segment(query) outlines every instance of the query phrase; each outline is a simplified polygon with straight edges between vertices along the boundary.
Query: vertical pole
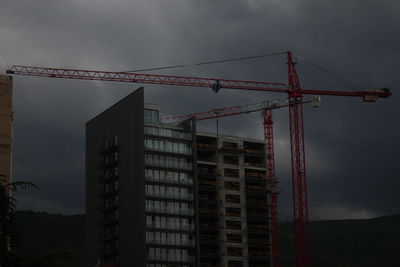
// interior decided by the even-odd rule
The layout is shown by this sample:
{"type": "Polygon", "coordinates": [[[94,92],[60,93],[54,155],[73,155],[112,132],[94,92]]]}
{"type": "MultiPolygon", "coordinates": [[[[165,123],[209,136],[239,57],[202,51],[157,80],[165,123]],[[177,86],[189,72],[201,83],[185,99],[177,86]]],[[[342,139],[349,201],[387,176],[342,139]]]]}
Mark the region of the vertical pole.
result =
{"type": "Polygon", "coordinates": [[[308,211],[306,174],[305,151],[304,136],[303,113],[303,107],[301,101],[302,95],[300,91],[301,88],[298,76],[296,71],[291,52],[287,52],[288,58],[288,74],[290,91],[289,89],[289,100],[290,104],[289,109],[290,131],[291,152],[292,174],[293,205],[294,209],[295,238],[296,246],[296,257],[297,267],[301,267],[310,266],[310,244],[308,230],[308,211]]]}
{"type": "Polygon", "coordinates": [[[280,267],[280,246],[279,242],[278,221],[278,209],[277,205],[278,201],[277,192],[277,181],[275,171],[274,146],[273,124],[272,113],[272,109],[266,109],[263,111],[264,127],[264,137],[266,148],[266,153],[267,173],[270,201],[270,210],[271,230],[272,252],[272,267],[280,267]]]}

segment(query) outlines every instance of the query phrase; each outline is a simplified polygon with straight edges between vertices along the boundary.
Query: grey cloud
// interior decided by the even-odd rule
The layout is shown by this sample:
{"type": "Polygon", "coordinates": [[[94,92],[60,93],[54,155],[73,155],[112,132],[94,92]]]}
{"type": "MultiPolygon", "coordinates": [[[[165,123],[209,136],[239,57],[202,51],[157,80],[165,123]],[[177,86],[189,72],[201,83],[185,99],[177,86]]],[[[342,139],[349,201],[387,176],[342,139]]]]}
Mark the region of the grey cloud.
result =
{"type": "MultiPolygon", "coordinates": [[[[397,1],[352,0],[348,1],[310,0],[270,1],[173,1],[94,1],[4,0],[0,12],[0,31],[2,35],[0,65],[2,73],[8,64],[26,64],[62,67],[74,67],[111,70],[127,70],[195,62],[280,51],[291,49],[303,57],[350,81],[364,85],[374,84],[395,86],[393,98],[369,105],[355,99],[324,97],[321,109],[305,108],[305,119],[311,219],[371,216],[398,212],[400,200],[397,190],[400,186],[397,173],[400,128],[398,124],[399,109],[397,92],[399,81],[397,68],[399,40],[397,11],[400,5],[397,1]]],[[[38,182],[41,187],[40,194],[32,192],[21,198],[20,207],[66,212],[83,212],[84,176],[84,123],[139,86],[135,84],[104,83],[19,77],[15,77],[15,176],[38,182]]],[[[167,86],[146,86],[146,102],[160,103],[165,114],[180,114],[205,110],[215,107],[255,102],[270,98],[281,98],[285,95],[223,90],[216,95],[210,89],[178,88],[167,86]]],[[[212,77],[286,82],[286,59],[282,56],[265,59],[164,71],[159,73],[212,77]]],[[[277,172],[281,182],[280,208],[282,220],[291,217],[289,134],[287,110],[275,111],[277,172]]],[[[221,120],[221,132],[262,139],[262,126],[258,114],[221,120]]],[[[350,87],[345,83],[337,83],[329,76],[299,61],[298,69],[305,87],[320,88],[350,87]]],[[[215,121],[201,123],[200,129],[215,132],[215,121]]]]}

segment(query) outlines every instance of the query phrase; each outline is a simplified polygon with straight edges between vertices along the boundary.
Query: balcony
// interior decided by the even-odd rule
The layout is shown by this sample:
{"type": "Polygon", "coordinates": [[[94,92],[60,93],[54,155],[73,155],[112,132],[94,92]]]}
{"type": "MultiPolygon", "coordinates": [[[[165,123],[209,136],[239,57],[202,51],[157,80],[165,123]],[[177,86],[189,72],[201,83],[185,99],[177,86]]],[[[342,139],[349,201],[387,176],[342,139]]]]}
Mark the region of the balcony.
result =
{"type": "Polygon", "coordinates": [[[190,148],[189,150],[189,148],[181,150],[175,150],[171,148],[167,147],[151,147],[146,145],[145,148],[147,151],[151,151],[167,153],[174,154],[188,155],[192,155],[193,153],[192,149],[190,148]]]}
{"type": "Polygon", "coordinates": [[[157,254],[159,255],[152,254],[148,254],[147,256],[148,260],[153,261],[160,261],[179,262],[183,262],[194,263],[196,259],[195,256],[183,255],[177,256],[179,255],[173,254],[157,254]]]}
{"type": "Polygon", "coordinates": [[[244,149],[245,155],[245,156],[258,157],[263,157],[261,158],[265,157],[265,152],[264,150],[254,149],[244,149]]]}
{"type": "Polygon", "coordinates": [[[194,168],[193,167],[192,163],[182,162],[170,160],[163,161],[159,160],[156,160],[145,158],[145,165],[148,166],[159,167],[173,169],[191,170],[194,168]]]}
{"type": "Polygon", "coordinates": [[[103,213],[105,212],[109,212],[112,211],[117,210],[119,205],[117,204],[119,203],[116,203],[110,204],[106,206],[103,203],[99,205],[99,211],[103,213]]]}
{"type": "Polygon", "coordinates": [[[162,177],[164,178],[158,177],[157,178],[155,177],[150,175],[146,175],[145,177],[146,181],[151,182],[159,183],[166,184],[164,183],[172,184],[189,185],[193,185],[193,178],[189,177],[182,179],[178,177],[162,177]]]}
{"type": "Polygon", "coordinates": [[[194,194],[192,193],[180,194],[176,194],[172,192],[168,192],[168,191],[162,193],[162,192],[157,193],[153,191],[149,191],[147,192],[146,193],[146,197],[162,198],[169,199],[183,200],[192,201],[194,198],[194,194]]]}
{"type": "Polygon", "coordinates": [[[190,232],[194,231],[195,228],[193,224],[181,225],[177,226],[173,224],[161,225],[162,224],[151,223],[147,223],[146,226],[149,229],[160,229],[164,230],[181,231],[190,231],[190,232]]]}
{"type": "Polygon", "coordinates": [[[103,198],[117,195],[118,194],[118,190],[114,189],[116,188],[111,188],[107,190],[104,189],[106,188],[103,188],[98,191],[98,196],[99,198],[103,198]]]}
{"type": "Polygon", "coordinates": [[[149,136],[158,136],[165,137],[173,139],[192,140],[192,133],[177,131],[177,130],[162,128],[146,126],[145,129],[145,134],[149,136]]]}
{"type": "Polygon", "coordinates": [[[103,145],[98,148],[98,152],[100,155],[104,155],[114,152],[118,151],[119,147],[119,145],[117,144],[111,144],[111,143],[106,147],[103,145]]]}
{"type": "Polygon", "coordinates": [[[156,240],[154,239],[150,240],[146,240],[146,244],[153,245],[164,245],[175,246],[194,247],[195,245],[195,240],[173,240],[166,238],[164,239],[156,240]]]}
{"type": "Polygon", "coordinates": [[[216,145],[204,143],[197,143],[196,146],[198,150],[200,150],[215,151],[216,149],[216,145]]]}
{"type": "Polygon", "coordinates": [[[244,162],[244,166],[247,168],[252,168],[265,169],[265,163],[258,163],[248,162],[244,162]]]}
{"type": "Polygon", "coordinates": [[[246,179],[252,179],[259,180],[266,179],[266,174],[264,173],[248,173],[250,172],[246,173],[246,179]]]}
{"type": "Polygon", "coordinates": [[[109,183],[117,180],[118,179],[118,175],[113,175],[106,177],[103,175],[102,175],[98,177],[98,183],[103,184],[109,183]]]}
{"type": "Polygon", "coordinates": [[[117,240],[119,237],[118,233],[117,233],[111,232],[113,233],[101,234],[98,236],[99,240],[101,240],[107,242],[115,240],[117,240]]]}
{"type": "Polygon", "coordinates": [[[217,172],[216,172],[215,168],[199,167],[198,170],[198,176],[201,177],[215,177],[217,176],[217,172]]]}
{"type": "Polygon", "coordinates": [[[194,214],[194,210],[192,209],[174,209],[155,207],[146,207],[146,212],[151,213],[172,214],[170,215],[184,215],[193,216],[194,214]]]}
{"type": "Polygon", "coordinates": [[[103,219],[99,220],[99,226],[105,227],[103,226],[109,226],[118,224],[118,218],[117,218],[113,216],[109,216],[111,217],[107,217],[103,219]]]}
{"type": "Polygon", "coordinates": [[[210,214],[217,215],[219,211],[218,210],[218,209],[201,208],[200,208],[199,209],[199,213],[206,214],[210,214]]]}
{"type": "Polygon", "coordinates": [[[223,142],[223,144],[220,150],[230,153],[239,153],[243,152],[243,149],[239,148],[238,144],[237,143],[229,142],[223,142]]]}

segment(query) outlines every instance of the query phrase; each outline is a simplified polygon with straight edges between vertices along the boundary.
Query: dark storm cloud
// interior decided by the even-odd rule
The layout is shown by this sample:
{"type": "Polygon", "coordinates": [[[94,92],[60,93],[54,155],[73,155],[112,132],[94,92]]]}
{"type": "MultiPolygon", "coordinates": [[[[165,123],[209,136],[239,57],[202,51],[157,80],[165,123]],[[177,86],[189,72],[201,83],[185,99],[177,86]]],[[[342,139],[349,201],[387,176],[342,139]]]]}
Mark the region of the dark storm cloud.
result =
{"type": "MultiPolygon", "coordinates": [[[[28,0],[14,1],[2,1],[0,13],[0,50],[0,66],[2,73],[10,64],[25,64],[61,67],[75,67],[110,70],[127,70],[195,62],[293,49],[302,57],[320,65],[346,80],[363,85],[373,84],[398,86],[399,82],[397,63],[400,58],[398,51],[400,45],[398,12],[400,5],[397,1],[352,0],[346,1],[313,0],[281,1],[276,0],[188,1],[93,1],[28,0]]],[[[398,105],[399,97],[396,93],[391,99],[372,104],[361,103],[360,99],[324,98],[320,109],[305,108],[306,141],[309,184],[310,210],[312,218],[339,218],[364,217],[399,212],[400,197],[397,189],[400,185],[397,173],[400,127],[397,122],[400,111],[398,105]]],[[[44,209],[54,212],[83,212],[84,203],[84,123],[140,85],[132,84],[102,83],[15,77],[15,139],[14,166],[16,178],[28,178],[41,186],[41,191],[21,195],[20,206],[24,208],[44,209]]],[[[223,91],[216,95],[210,89],[176,88],[164,86],[146,86],[146,101],[161,104],[166,114],[181,114],[209,109],[213,107],[260,101],[270,97],[278,98],[284,95],[223,91]]],[[[286,59],[280,56],[261,60],[164,71],[159,73],[166,73],[224,78],[275,81],[286,81],[286,59]]],[[[282,218],[291,218],[289,139],[287,110],[275,111],[277,167],[282,192],[280,196],[282,218]]],[[[262,125],[258,114],[221,120],[221,132],[262,139],[262,125]]],[[[347,87],[350,85],[333,83],[331,77],[308,66],[300,61],[298,67],[305,86],[319,88],[333,86],[347,87]]],[[[202,130],[215,131],[215,121],[200,124],[202,130]]]]}

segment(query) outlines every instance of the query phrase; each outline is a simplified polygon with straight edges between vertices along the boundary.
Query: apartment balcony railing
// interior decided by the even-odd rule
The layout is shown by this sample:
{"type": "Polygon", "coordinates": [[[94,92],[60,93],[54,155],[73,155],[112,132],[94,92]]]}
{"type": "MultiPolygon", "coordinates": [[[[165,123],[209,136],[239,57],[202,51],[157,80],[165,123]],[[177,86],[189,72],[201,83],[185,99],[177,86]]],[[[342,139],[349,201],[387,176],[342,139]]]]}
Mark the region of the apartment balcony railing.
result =
{"type": "Polygon", "coordinates": [[[248,167],[261,168],[265,168],[265,164],[263,163],[256,163],[244,162],[244,166],[248,167]]]}
{"type": "Polygon", "coordinates": [[[190,170],[192,170],[193,167],[191,163],[187,163],[172,161],[163,161],[147,159],[145,161],[145,165],[150,166],[161,167],[177,169],[190,170]]]}
{"type": "Polygon", "coordinates": [[[194,231],[194,227],[195,228],[193,224],[183,225],[179,225],[179,226],[172,224],[167,224],[165,225],[153,223],[148,223],[146,224],[147,228],[156,229],[174,230],[181,231],[194,231]]]}
{"type": "Polygon", "coordinates": [[[104,145],[103,145],[98,148],[98,153],[101,155],[105,155],[110,153],[113,152],[117,151],[119,147],[117,144],[110,143],[106,148],[104,145]]]}
{"type": "Polygon", "coordinates": [[[117,175],[113,175],[106,177],[103,175],[102,175],[98,177],[98,183],[103,184],[108,183],[114,181],[118,179],[118,176],[117,175]]]}
{"type": "Polygon", "coordinates": [[[264,156],[265,152],[264,150],[254,149],[250,149],[246,148],[245,147],[244,152],[247,154],[251,155],[264,156]]]}
{"type": "Polygon", "coordinates": [[[107,226],[114,225],[118,223],[118,219],[114,217],[107,217],[109,218],[100,219],[98,223],[100,227],[101,226],[107,226]]]}
{"type": "Polygon", "coordinates": [[[172,209],[164,208],[150,207],[146,207],[146,212],[161,213],[168,214],[185,215],[192,215],[194,214],[194,210],[192,209],[172,209]]]}
{"type": "Polygon", "coordinates": [[[111,196],[116,195],[118,194],[118,190],[114,188],[111,188],[107,190],[104,189],[106,188],[103,188],[98,191],[98,197],[103,198],[107,196],[111,196]]]}
{"type": "Polygon", "coordinates": [[[150,127],[145,127],[145,134],[148,135],[156,136],[167,137],[176,139],[191,140],[192,138],[192,134],[190,133],[181,132],[173,130],[161,130],[161,132],[158,128],[150,127]]]}
{"type": "Polygon", "coordinates": [[[148,240],[146,240],[146,243],[152,245],[163,245],[180,246],[186,246],[190,247],[195,246],[195,240],[174,240],[169,239],[165,238],[167,239],[154,240],[156,239],[148,240]]]}
{"type": "Polygon", "coordinates": [[[107,206],[102,203],[98,206],[100,212],[107,212],[112,211],[118,209],[119,204],[117,203],[112,203],[107,205],[107,206]]]}
{"type": "Polygon", "coordinates": [[[162,261],[181,262],[195,262],[196,259],[195,256],[179,255],[181,256],[179,256],[175,254],[157,254],[159,255],[152,254],[148,254],[147,256],[148,260],[155,261],[162,261]]]}
{"type": "Polygon", "coordinates": [[[193,193],[181,194],[177,194],[168,192],[160,193],[162,192],[157,193],[153,191],[154,192],[151,191],[147,192],[146,191],[146,196],[151,197],[164,198],[169,199],[188,200],[192,200],[194,199],[194,195],[193,193]]]}
{"type": "Polygon", "coordinates": [[[196,146],[198,149],[211,150],[216,150],[216,145],[209,144],[203,143],[197,143],[196,146]]]}
{"type": "Polygon", "coordinates": [[[192,149],[176,150],[173,149],[168,147],[152,147],[145,145],[145,149],[151,151],[163,152],[168,153],[180,154],[187,155],[192,155],[192,149]]]}
{"type": "Polygon", "coordinates": [[[163,177],[163,178],[146,175],[145,177],[146,181],[156,182],[174,184],[193,185],[193,179],[191,178],[181,179],[173,177],[163,177]]]}

